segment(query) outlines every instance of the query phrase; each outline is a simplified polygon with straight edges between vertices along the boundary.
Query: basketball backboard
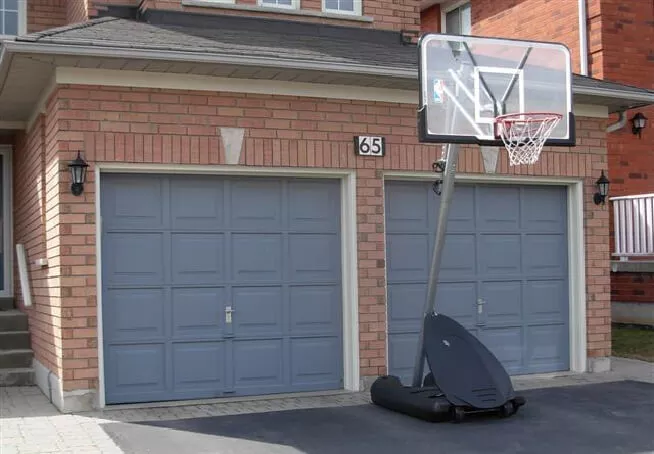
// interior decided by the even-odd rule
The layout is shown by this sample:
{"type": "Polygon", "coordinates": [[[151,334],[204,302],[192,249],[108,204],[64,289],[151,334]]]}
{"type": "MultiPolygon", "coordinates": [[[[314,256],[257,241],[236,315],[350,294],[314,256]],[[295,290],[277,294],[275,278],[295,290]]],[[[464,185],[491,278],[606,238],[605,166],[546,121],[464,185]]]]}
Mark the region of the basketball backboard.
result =
{"type": "Polygon", "coordinates": [[[463,143],[498,146],[503,144],[496,125],[496,117],[503,114],[526,113],[553,113],[562,115],[545,144],[555,146],[575,146],[574,115],[572,109],[571,62],[569,49],[562,44],[497,38],[439,34],[425,34],[420,38],[419,47],[420,104],[419,109],[419,138],[421,142],[444,143],[463,143]]]}

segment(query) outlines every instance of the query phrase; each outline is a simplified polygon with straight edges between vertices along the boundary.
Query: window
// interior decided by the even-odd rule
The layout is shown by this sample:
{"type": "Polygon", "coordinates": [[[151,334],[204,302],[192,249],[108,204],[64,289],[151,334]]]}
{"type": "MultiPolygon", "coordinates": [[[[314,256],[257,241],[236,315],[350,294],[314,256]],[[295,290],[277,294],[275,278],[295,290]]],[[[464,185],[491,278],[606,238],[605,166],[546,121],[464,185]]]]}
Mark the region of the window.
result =
{"type": "Polygon", "coordinates": [[[285,8],[297,8],[297,0],[259,0],[259,4],[262,6],[280,7],[285,8]]]}
{"type": "Polygon", "coordinates": [[[463,35],[470,35],[472,26],[471,15],[471,6],[469,2],[462,4],[458,1],[453,8],[444,8],[445,13],[444,15],[443,32],[448,34],[463,35]]]}
{"type": "Polygon", "coordinates": [[[346,14],[359,15],[361,14],[361,0],[323,0],[323,9],[325,12],[346,14]]]}
{"type": "Polygon", "coordinates": [[[24,24],[25,18],[25,2],[21,0],[0,0],[0,36],[13,36],[21,34],[25,32],[25,28],[24,24]]]}

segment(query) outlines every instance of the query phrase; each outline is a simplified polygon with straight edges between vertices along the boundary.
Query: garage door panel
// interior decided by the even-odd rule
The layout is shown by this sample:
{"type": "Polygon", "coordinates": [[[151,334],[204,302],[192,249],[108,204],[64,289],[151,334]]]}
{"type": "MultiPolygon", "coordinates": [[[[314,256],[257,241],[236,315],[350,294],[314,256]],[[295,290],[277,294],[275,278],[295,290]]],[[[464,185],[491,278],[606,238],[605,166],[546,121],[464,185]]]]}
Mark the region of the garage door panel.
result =
{"type": "Polygon", "coordinates": [[[340,192],[338,187],[328,183],[298,181],[290,181],[288,186],[289,196],[288,202],[289,218],[289,227],[291,231],[312,231],[337,232],[340,228],[340,210],[339,206],[340,192]]]}
{"type": "Polygon", "coordinates": [[[224,334],[224,311],[226,299],[226,290],[222,288],[172,288],[172,329],[174,338],[222,338],[224,334]]]}
{"type": "Polygon", "coordinates": [[[565,239],[562,235],[549,235],[540,234],[536,235],[526,235],[523,242],[523,252],[522,256],[523,264],[526,273],[536,277],[555,276],[565,276],[567,272],[566,254],[567,246],[565,239]]]}
{"type": "Polygon", "coordinates": [[[284,307],[283,302],[283,291],[281,286],[275,287],[233,287],[233,332],[236,337],[277,336],[281,337],[284,331],[283,322],[284,307]]]}
{"type": "Polygon", "coordinates": [[[565,341],[568,336],[568,326],[562,323],[560,324],[536,325],[527,327],[527,360],[534,368],[538,372],[550,370],[559,370],[567,367],[569,359],[569,352],[565,341]]]}
{"type": "Polygon", "coordinates": [[[290,306],[289,310],[290,318],[290,332],[293,336],[310,335],[330,335],[337,336],[341,329],[341,324],[339,306],[341,287],[336,285],[326,285],[322,286],[290,286],[290,306]]]}
{"type": "Polygon", "coordinates": [[[155,393],[163,391],[165,387],[165,344],[143,344],[113,345],[109,347],[107,358],[112,366],[107,375],[107,392],[120,394],[137,393],[155,393]]]}
{"type": "Polygon", "coordinates": [[[289,234],[289,281],[294,282],[326,282],[338,280],[340,271],[340,247],[338,235],[332,234],[294,234],[289,234]]]}
{"type": "Polygon", "coordinates": [[[283,369],[284,365],[284,348],[282,339],[268,339],[264,340],[233,340],[234,389],[257,388],[264,390],[269,387],[282,387],[284,383],[283,369]]]}
{"type": "Polygon", "coordinates": [[[180,392],[191,391],[195,392],[210,391],[214,393],[224,390],[225,386],[225,347],[223,342],[177,342],[172,345],[173,377],[174,392],[180,392]]]}
{"type": "Polygon", "coordinates": [[[172,233],[171,237],[172,279],[172,284],[190,284],[209,285],[225,280],[224,269],[225,253],[224,234],[216,233],[172,233]]]}
{"type": "MultiPolygon", "coordinates": [[[[475,323],[474,312],[476,310],[477,288],[476,282],[439,282],[436,295],[436,310],[453,318],[468,328],[472,327],[475,323]]],[[[418,322],[422,324],[422,310],[416,313],[416,317],[418,322]]],[[[423,285],[426,293],[426,288],[424,284],[423,285]]]]}
{"type": "Polygon", "coordinates": [[[164,284],[164,262],[163,258],[164,242],[164,235],[160,233],[122,232],[120,233],[110,233],[104,236],[104,240],[106,247],[103,251],[103,260],[106,270],[107,285],[148,285],[152,286],[164,284]]]}
{"type": "Polygon", "coordinates": [[[281,281],[283,266],[282,260],[283,248],[283,238],[281,234],[232,234],[232,252],[231,256],[233,279],[238,282],[281,281]]]}
{"type": "Polygon", "coordinates": [[[516,327],[510,327],[496,328],[486,327],[480,335],[480,339],[484,344],[502,363],[509,373],[517,372],[524,368],[523,356],[524,352],[523,329],[521,325],[516,327]]]}
{"type": "Polygon", "coordinates": [[[393,333],[416,332],[419,330],[424,302],[426,298],[426,289],[424,284],[395,283],[388,285],[387,289],[388,297],[388,311],[389,325],[388,330],[393,333]]]}
{"type": "Polygon", "coordinates": [[[479,188],[477,192],[477,226],[481,231],[494,232],[506,232],[517,231],[520,227],[520,193],[519,188],[510,186],[492,185],[486,185],[479,188]]]}
{"type": "Polygon", "coordinates": [[[214,230],[222,228],[225,222],[224,185],[216,183],[215,178],[194,176],[170,181],[170,201],[171,223],[173,229],[196,230],[214,230]]]}
{"type": "MultiPolygon", "coordinates": [[[[417,351],[418,337],[418,333],[410,333],[408,334],[400,334],[394,335],[392,342],[390,342],[388,348],[389,364],[391,364],[391,373],[399,377],[403,384],[407,385],[411,384],[415,359],[417,351]]],[[[423,370],[428,371],[429,367],[425,359],[423,370]]]]}
{"type": "Polygon", "coordinates": [[[427,209],[430,204],[427,188],[410,183],[394,182],[394,191],[385,193],[385,199],[386,225],[387,231],[402,232],[423,231],[428,227],[429,223],[428,213],[427,209]]]}
{"type": "Polygon", "coordinates": [[[480,234],[478,238],[479,246],[479,257],[478,262],[479,270],[479,274],[483,276],[504,277],[512,277],[520,274],[521,268],[521,236],[517,234],[501,235],[503,234],[480,234]]]}
{"type": "Polygon", "coordinates": [[[103,216],[103,224],[108,228],[118,227],[122,229],[162,229],[165,223],[164,212],[164,183],[158,178],[145,175],[138,180],[130,177],[114,175],[103,187],[101,203],[103,216]]]}
{"type": "Polygon", "coordinates": [[[567,280],[559,279],[552,280],[534,280],[530,281],[525,284],[525,305],[526,315],[530,322],[564,322],[568,317],[568,307],[565,303],[568,290],[567,280]]]}
{"type": "Polygon", "coordinates": [[[340,363],[341,353],[339,340],[335,337],[318,337],[314,338],[291,338],[290,345],[292,362],[291,369],[291,382],[296,385],[303,386],[312,384],[317,385],[327,385],[331,387],[339,385],[340,375],[336,372],[341,368],[340,363]]]}
{"type": "Polygon", "coordinates": [[[518,280],[514,281],[489,281],[480,283],[480,289],[479,293],[483,296],[485,303],[482,308],[481,319],[484,323],[491,325],[503,325],[516,323],[520,323],[524,315],[522,312],[522,303],[523,299],[522,290],[522,282],[518,280]]]}
{"type": "Polygon", "coordinates": [[[388,262],[387,266],[389,274],[392,273],[396,281],[402,281],[406,280],[411,281],[426,279],[429,265],[429,239],[427,235],[407,234],[388,234],[386,243],[388,262]]]}
{"type": "Polygon", "coordinates": [[[231,194],[231,215],[230,226],[235,229],[256,230],[282,229],[282,193],[280,180],[264,180],[244,179],[232,182],[230,186],[231,194]]]}
{"type": "MultiPolygon", "coordinates": [[[[474,231],[475,227],[475,217],[474,190],[470,187],[457,185],[455,188],[455,196],[458,203],[450,205],[450,210],[448,218],[447,230],[448,234],[452,233],[467,232],[474,231]]],[[[431,223],[434,224],[438,218],[438,211],[441,205],[437,202],[436,206],[432,205],[429,209],[429,215],[431,219],[431,223]]],[[[433,205],[433,194],[429,194],[433,205]]]]}
{"type": "Polygon", "coordinates": [[[527,187],[523,189],[523,197],[521,207],[523,228],[528,231],[537,232],[549,232],[560,233],[566,229],[566,192],[564,188],[542,187],[527,187]]]}
{"type": "Polygon", "coordinates": [[[107,323],[103,335],[108,339],[112,341],[149,340],[161,340],[165,335],[165,295],[163,289],[113,289],[106,292],[102,303],[108,308],[104,315],[107,323]]]}
{"type": "MultiPolygon", "coordinates": [[[[443,250],[441,268],[441,278],[444,280],[453,280],[468,279],[476,274],[476,259],[475,236],[470,234],[461,234],[447,233],[446,240],[443,250]]],[[[433,242],[430,242],[429,247],[425,249],[425,253],[430,258],[423,275],[421,279],[427,279],[430,265],[433,246],[433,242]]]]}

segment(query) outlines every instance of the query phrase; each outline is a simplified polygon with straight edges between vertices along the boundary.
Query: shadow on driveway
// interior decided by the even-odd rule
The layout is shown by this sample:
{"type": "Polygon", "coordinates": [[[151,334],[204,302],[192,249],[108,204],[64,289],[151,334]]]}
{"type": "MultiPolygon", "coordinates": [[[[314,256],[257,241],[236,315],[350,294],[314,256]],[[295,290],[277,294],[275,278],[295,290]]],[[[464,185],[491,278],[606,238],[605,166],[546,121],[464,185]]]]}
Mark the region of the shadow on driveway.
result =
{"type": "Polygon", "coordinates": [[[517,414],[507,419],[491,416],[468,418],[461,424],[425,422],[372,405],[296,410],[166,421],[104,424],[103,428],[126,454],[154,453],[161,454],[185,453],[294,454],[401,454],[554,453],[594,454],[611,453],[642,454],[654,450],[654,385],[635,381],[622,382],[530,390],[524,392],[527,402],[517,414]]]}

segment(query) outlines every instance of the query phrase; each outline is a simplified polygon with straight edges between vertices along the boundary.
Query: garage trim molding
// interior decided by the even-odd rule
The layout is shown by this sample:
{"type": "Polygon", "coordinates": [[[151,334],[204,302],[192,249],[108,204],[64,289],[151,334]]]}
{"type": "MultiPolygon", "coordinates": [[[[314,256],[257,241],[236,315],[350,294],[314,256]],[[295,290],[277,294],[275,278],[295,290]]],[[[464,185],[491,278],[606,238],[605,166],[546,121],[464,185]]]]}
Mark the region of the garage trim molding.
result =
{"type": "MultiPolygon", "coordinates": [[[[586,303],[586,287],[585,270],[586,266],[583,224],[584,215],[583,210],[583,180],[578,178],[566,178],[527,176],[515,176],[492,174],[457,174],[454,180],[463,182],[478,183],[541,185],[553,185],[566,186],[567,190],[568,240],[569,298],[570,372],[587,372],[586,303]]],[[[434,181],[435,173],[396,171],[384,171],[384,180],[425,181],[434,181]]],[[[388,336],[386,336],[386,349],[388,352],[388,336]]]]}
{"type": "MultiPolygon", "coordinates": [[[[98,408],[106,408],[105,393],[103,335],[102,306],[102,278],[101,235],[102,229],[101,202],[101,175],[110,173],[198,174],[222,176],[234,175],[251,176],[314,177],[336,179],[341,180],[341,229],[342,235],[341,250],[343,259],[342,263],[343,339],[343,359],[344,389],[348,391],[360,391],[358,306],[358,285],[356,235],[356,171],[346,169],[296,169],[265,167],[206,165],[174,165],[111,163],[96,163],[94,172],[95,180],[96,249],[97,309],[98,354],[98,408]]],[[[218,398],[209,400],[233,400],[233,398],[218,398]]]]}

